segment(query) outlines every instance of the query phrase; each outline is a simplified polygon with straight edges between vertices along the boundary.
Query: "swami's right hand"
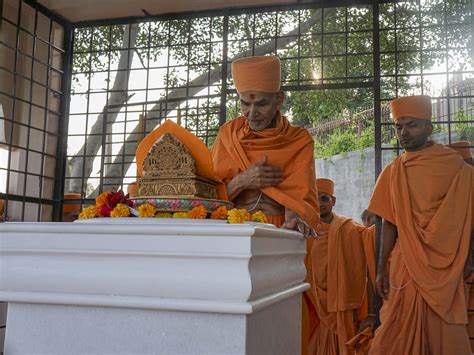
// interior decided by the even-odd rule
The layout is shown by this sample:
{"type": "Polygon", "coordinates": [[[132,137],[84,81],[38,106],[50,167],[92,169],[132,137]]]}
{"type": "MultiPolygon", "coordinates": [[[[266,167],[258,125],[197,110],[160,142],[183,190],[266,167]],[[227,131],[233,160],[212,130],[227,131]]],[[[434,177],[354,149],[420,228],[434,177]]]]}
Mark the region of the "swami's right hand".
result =
{"type": "Polygon", "coordinates": [[[280,184],[283,180],[283,173],[280,167],[267,164],[267,156],[265,155],[262,160],[259,161],[250,166],[247,170],[241,173],[241,177],[244,182],[245,180],[246,189],[259,189],[264,187],[273,186],[280,184]]]}
{"type": "Polygon", "coordinates": [[[389,273],[386,267],[382,268],[380,268],[378,274],[377,272],[376,284],[376,288],[379,295],[385,300],[387,300],[389,295],[390,285],[389,277],[389,273]]]}

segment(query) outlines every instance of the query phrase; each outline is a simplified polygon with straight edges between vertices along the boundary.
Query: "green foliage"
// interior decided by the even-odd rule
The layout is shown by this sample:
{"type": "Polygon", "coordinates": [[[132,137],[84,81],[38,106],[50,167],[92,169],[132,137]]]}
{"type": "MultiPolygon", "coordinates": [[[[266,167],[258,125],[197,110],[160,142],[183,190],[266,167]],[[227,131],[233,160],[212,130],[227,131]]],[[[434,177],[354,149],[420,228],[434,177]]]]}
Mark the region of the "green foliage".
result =
{"type": "Polygon", "coordinates": [[[363,149],[374,146],[374,134],[373,127],[369,127],[363,131],[360,135],[349,130],[338,130],[330,135],[328,141],[324,144],[317,142],[315,144],[315,157],[321,159],[327,158],[339,154],[344,154],[349,152],[363,149]]]}
{"type": "Polygon", "coordinates": [[[474,117],[473,112],[474,104],[471,104],[468,110],[471,114],[467,114],[463,109],[457,112],[455,120],[458,122],[454,126],[459,136],[459,140],[467,140],[474,143],[474,125],[471,123],[466,123],[462,121],[474,121],[474,117]]]}

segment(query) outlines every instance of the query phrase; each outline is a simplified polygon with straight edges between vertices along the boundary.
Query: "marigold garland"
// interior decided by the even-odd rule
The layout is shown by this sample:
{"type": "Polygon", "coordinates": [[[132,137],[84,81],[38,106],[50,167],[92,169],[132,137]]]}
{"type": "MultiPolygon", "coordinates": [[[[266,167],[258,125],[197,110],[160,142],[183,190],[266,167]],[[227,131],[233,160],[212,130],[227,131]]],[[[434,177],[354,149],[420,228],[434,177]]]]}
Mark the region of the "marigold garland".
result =
{"type": "Polygon", "coordinates": [[[205,219],[207,216],[207,211],[205,207],[201,205],[193,208],[188,212],[188,217],[194,219],[205,219]]]}
{"type": "Polygon", "coordinates": [[[265,214],[260,210],[259,210],[252,214],[252,221],[257,222],[264,223],[268,223],[268,220],[265,214]]]}
{"type": "Polygon", "coordinates": [[[93,206],[84,207],[78,218],[81,219],[85,219],[96,218],[100,216],[100,215],[95,205],[93,206]]]}
{"type": "Polygon", "coordinates": [[[115,218],[125,217],[129,217],[130,216],[130,212],[129,207],[124,204],[120,203],[116,205],[116,206],[110,213],[110,217],[115,218]]]}
{"type": "Polygon", "coordinates": [[[213,219],[225,220],[227,219],[228,211],[226,207],[224,206],[220,206],[212,212],[210,218],[213,219]]]}
{"type": "MultiPolygon", "coordinates": [[[[130,210],[134,205],[133,201],[128,200],[128,195],[124,195],[123,191],[105,192],[99,195],[96,199],[96,205],[92,206],[84,207],[79,216],[79,219],[87,219],[101,217],[111,217],[115,218],[122,217],[133,217],[130,210]]],[[[180,218],[203,219],[208,218],[208,212],[205,206],[198,201],[193,201],[193,208],[187,212],[180,211],[176,212],[158,212],[159,210],[154,204],[150,203],[141,204],[138,208],[138,217],[145,218],[180,218]]],[[[242,223],[246,221],[253,221],[263,223],[268,223],[268,220],[264,212],[259,210],[252,214],[245,209],[240,209],[234,208],[229,210],[224,206],[220,206],[217,202],[213,206],[209,218],[217,220],[226,220],[232,224],[242,223]]],[[[178,209],[180,204],[180,200],[170,200],[169,204],[171,204],[172,209],[178,209]]]]}
{"type": "Polygon", "coordinates": [[[232,224],[236,224],[245,222],[250,220],[250,213],[245,209],[240,209],[234,208],[229,211],[228,210],[228,215],[227,220],[232,224]]]}
{"type": "Polygon", "coordinates": [[[173,216],[173,214],[168,212],[160,212],[155,215],[155,218],[172,218],[173,216]]]}
{"type": "Polygon", "coordinates": [[[144,205],[140,205],[138,208],[139,217],[144,218],[150,218],[154,217],[157,211],[157,208],[154,206],[150,204],[142,204],[144,205]]]}
{"type": "Polygon", "coordinates": [[[172,219],[173,218],[189,218],[188,213],[186,212],[177,212],[173,213],[172,219]]]}

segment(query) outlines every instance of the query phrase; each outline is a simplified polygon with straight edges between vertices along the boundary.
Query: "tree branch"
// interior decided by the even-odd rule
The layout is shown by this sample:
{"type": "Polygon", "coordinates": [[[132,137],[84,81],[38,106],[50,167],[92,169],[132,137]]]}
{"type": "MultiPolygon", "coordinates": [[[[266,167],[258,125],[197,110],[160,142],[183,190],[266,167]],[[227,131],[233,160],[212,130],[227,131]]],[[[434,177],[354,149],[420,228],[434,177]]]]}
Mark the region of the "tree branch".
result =
{"type": "MultiPolygon", "coordinates": [[[[221,80],[222,67],[218,66],[210,71],[203,74],[188,83],[188,89],[184,88],[178,88],[170,92],[166,98],[158,100],[154,106],[148,111],[146,124],[154,127],[159,124],[162,120],[184,100],[188,97],[192,97],[202,90],[202,85],[210,85],[215,82],[221,80]],[[164,112],[160,109],[165,105],[164,112]],[[164,115],[160,115],[161,111],[164,115]]],[[[129,136],[114,160],[113,165],[109,168],[106,176],[108,188],[115,190],[121,185],[123,177],[123,172],[127,171],[133,161],[123,162],[125,155],[134,155],[138,144],[136,138],[140,132],[140,127],[137,126],[129,136]]],[[[307,31],[322,18],[322,11],[318,10],[309,18],[284,36],[276,40],[276,48],[279,49],[286,47],[297,39],[298,34],[303,33],[307,31]]],[[[275,40],[273,39],[255,48],[254,54],[251,48],[234,56],[230,61],[253,55],[264,55],[272,52],[275,48],[275,40]]],[[[99,191],[99,187],[90,195],[95,196],[99,191]]],[[[228,66],[228,75],[230,75],[230,66],[228,66]]],[[[326,11],[325,16],[329,15],[330,11],[326,11]]]]}
{"type": "MultiPolygon", "coordinates": [[[[71,177],[67,191],[77,193],[85,193],[86,183],[83,184],[81,177],[87,177],[91,175],[94,157],[96,156],[102,145],[102,135],[107,134],[103,131],[104,117],[107,117],[107,123],[114,123],[120,110],[116,110],[110,113],[107,112],[107,107],[104,108],[91,129],[91,131],[87,137],[86,141],[75,156],[68,161],[71,167],[71,177]]],[[[127,91],[129,79],[133,58],[133,50],[123,50],[120,56],[117,75],[112,88],[108,102],[109,105],[124,105],[127,101],[127,91]]],[[[133,24],[126,27],[123,36],[123,48],[127,49],[135,46],[138,33],[138,24],[133,24]]],[[[107,125],[107,132],[111,133],[111,125],[107,125]]]]}

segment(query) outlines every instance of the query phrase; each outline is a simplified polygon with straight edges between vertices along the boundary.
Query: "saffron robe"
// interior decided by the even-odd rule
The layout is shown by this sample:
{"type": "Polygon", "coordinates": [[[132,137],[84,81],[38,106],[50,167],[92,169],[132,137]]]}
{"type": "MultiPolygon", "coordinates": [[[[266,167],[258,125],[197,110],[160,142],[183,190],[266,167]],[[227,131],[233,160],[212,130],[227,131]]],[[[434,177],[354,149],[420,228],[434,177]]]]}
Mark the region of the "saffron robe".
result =
{"type": "Polygon", "coordinates": [[[319,237],[314,239],[310,252],[311,273],[313,278],[311,285],[316,301],[316,311],[320,320],[320,324],[310,342],[310,354],[351,354],[346,346],[346,342],[354,336],[358,320],[356,316],[364,301],[367,284],[367,267],[362,237],[366,229],[351,219],[343,216],[334,215],[333,221],[329,225],[321,221],[317,229],[319,237]]]}
{"type": "MultiPolygon", "coordinates": [[[[283,181],[276,186],[261,188],[262,192],[283,206],[294,211],[315,230],[319,221],[319,207],[315,181],[314,142],[312,138],[305,129],[291,125],[287,119],[278,112],[276,119],[276,127],[258,131],[252,131],[249,126],[245,117],[241,116],[236,118],[222,126],[211,150],[215,174],[220,181],[227,184],[238,174],[248,169],[251,165],[260,160],[266,155],[268,164],[281,167],[284,175],[283,181]]],[[[317,325],[317,318],[311,296],[308,292],[304,293],[302,301],[302,353],[306,355],[310,337],[317,325]]],[[[280,216],[269,216],[269,222],[281,227],[284,221],[284,215],[280,216]]]]}
{"type": "Polygon", "coordinates": [[[468,251],[473,218],[473,190],[474,177],[472,170],[455,151],[436,143],[429,147],[417,152],[404,152],[385,168],[378,179],[368,209],[395,225],[398,231],[398,237],[390,258],[390,292],[381,310],[381,326],[377,329],[370,354],[470,354],[469,341],[465,325],[467,320],[465,286],[463,279],[463,270],[468,251]]]}

